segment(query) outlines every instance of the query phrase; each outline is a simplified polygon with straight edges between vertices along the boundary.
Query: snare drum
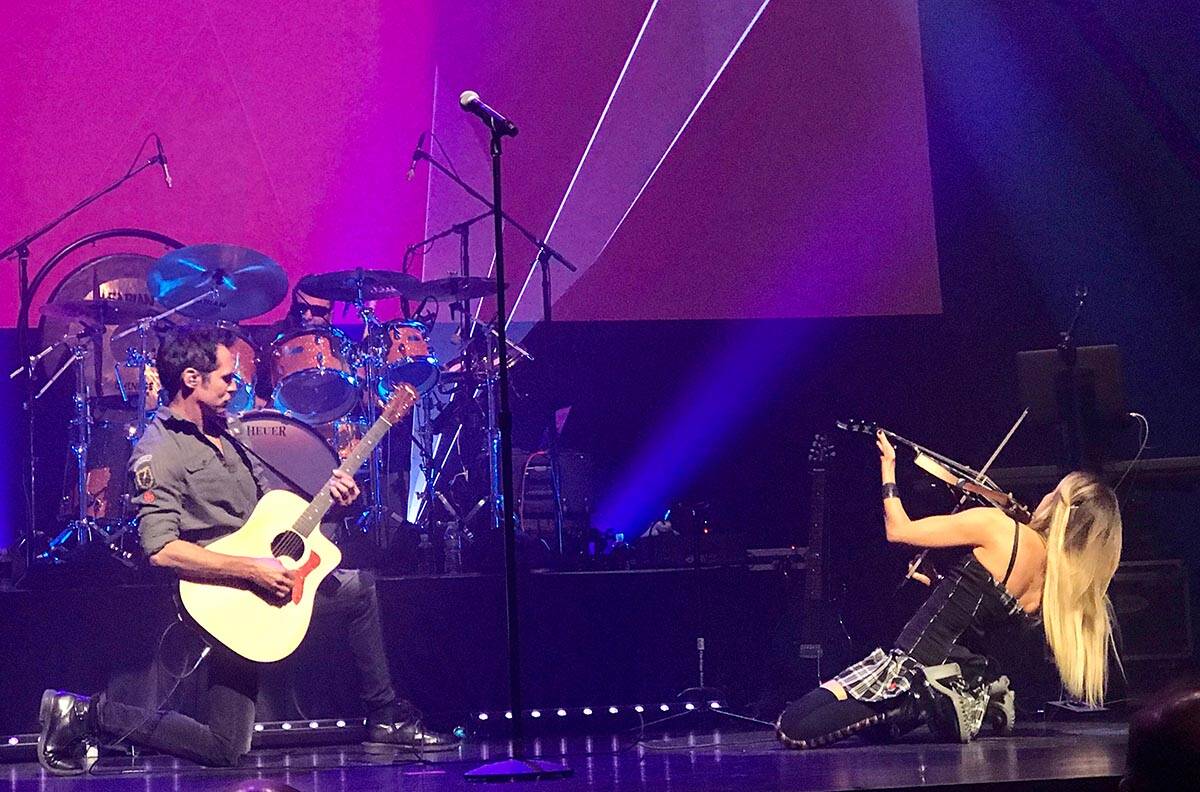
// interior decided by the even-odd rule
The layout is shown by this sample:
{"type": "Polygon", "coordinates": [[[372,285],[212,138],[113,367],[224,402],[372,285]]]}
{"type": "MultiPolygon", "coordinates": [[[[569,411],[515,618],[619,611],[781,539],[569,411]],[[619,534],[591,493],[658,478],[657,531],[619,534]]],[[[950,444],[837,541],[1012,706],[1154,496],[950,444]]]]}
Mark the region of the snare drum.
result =
{"type": "Polygon", "coordinates": [[[298,420],[273,410],[255,410],[243,414],[241,420],[252,450],[269,463],[264,469],[270,486],[289,490],[310,500],[330,478],[332,470],[340,465],[338,457],[318,431],[298,420]]]}
{"type": "Polygon", "coordinates": [[[432,355],[424,325],[414,322],[393,321],[384,325],[385,362],[380,376],[379,391],[381,397],[388,398],[394,388],[401,384],[410,384],[423,396],[437,384],[439,373],[439,361],[432,355]]]}
{"type": "Polygon", "coordinates": [[[351,363],[353,346],[343,333],[331,328],[306,328],[279,335],[272,344],[271,357],[274,388],[273,398],[276,409],[311,424],[323,424],[346,415],[358,400],[358,386],[351,363]]]}

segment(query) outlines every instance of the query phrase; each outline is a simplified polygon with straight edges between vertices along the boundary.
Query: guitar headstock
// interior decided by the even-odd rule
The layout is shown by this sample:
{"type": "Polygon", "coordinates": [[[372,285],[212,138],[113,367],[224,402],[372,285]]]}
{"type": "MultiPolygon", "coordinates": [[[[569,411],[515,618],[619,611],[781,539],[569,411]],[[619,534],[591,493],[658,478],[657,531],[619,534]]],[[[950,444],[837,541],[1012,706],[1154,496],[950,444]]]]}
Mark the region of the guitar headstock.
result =
{"type": "Polygon", "coordinates": [[[819,471],[824,470],[827,461],[835,456],[835,447],[827,435],[821,433],[817,433],[814,438],[809,450],[808,460],[810,464],[810,469],[814,471],[819,471]]]}
{"type": "Polygon", "coordinates": [[[840,420],[835,423],[838,429],[845,431],[870,435],[874,436],[880,427],[874,422],[856,420],[851,419],[843,421],[840,420]]]}
{"type": "Polygon", "coordinates": [[[383,409],[380,417],[390,424],[394,424],[403,419],[420,398],[418,393],[410,384],[404,383],[397,387],[383,409]]]}

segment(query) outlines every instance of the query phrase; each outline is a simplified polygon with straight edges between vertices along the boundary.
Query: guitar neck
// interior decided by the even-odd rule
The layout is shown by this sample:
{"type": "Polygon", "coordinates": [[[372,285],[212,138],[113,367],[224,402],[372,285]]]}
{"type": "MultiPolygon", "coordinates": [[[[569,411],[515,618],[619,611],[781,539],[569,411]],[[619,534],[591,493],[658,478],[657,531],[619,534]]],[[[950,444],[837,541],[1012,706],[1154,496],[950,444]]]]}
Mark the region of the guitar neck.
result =
{"type": "Polygon", "coordinates": [[[805,596],[811,603],[823,600],[825,541],[824,537],[826,473],[823,467],[811,470],[812,487],[811,491],[807,565],[807,573],[805,577],[805,596]]]}
{"type": "MultiPolygon", "coordinates": [[[[386,417],[380,416],[339,467],[338,470],[353,476],[372,453],[388,432],[392,425],[386,417]]],[[[317,493],[309,505],[293,525],[293,530],[307,537],[317,528],[333,503],[328,480],[317,493]]]]}

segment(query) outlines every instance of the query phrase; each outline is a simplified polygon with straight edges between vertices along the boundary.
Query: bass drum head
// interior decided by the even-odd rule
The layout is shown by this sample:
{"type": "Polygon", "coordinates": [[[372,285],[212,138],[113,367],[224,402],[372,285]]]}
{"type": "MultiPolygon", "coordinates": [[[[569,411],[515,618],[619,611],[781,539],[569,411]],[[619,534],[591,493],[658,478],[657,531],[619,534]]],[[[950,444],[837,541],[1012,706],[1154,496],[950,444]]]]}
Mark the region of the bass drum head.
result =
{"type": "Polygon", "coordinates": [[[322,436],[305,423],[274,410],[255,410],[247,412],[240,417],[251,447],[265,462],[266,477],[272,488],[286,489],[310,500],[329,479],[339,462],[337,455],[322,436]]]}

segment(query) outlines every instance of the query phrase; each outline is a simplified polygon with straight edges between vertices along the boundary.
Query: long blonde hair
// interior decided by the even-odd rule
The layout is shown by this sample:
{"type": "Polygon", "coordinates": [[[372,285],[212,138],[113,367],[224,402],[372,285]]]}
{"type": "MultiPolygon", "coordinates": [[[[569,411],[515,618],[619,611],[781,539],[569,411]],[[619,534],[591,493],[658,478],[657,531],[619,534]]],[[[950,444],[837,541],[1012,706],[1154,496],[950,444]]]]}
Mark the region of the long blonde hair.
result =
{"type": "Polygon", "coordinates": [[[1107,678],[1108,649],[1112,644],[1112,608],[1106,592],[1119,563],[1122,540],[1122,525],[1116,494],[1093,474],[1074,472],[1066,476],[1051,494],[1050,503],[1038,509],[1030,526],[1047,540],[1047,557],[1041,609],[1045,632],[1061,681],[1069,694],[1091,705],[1099,705],[1103,700],[1107,678]]]}

